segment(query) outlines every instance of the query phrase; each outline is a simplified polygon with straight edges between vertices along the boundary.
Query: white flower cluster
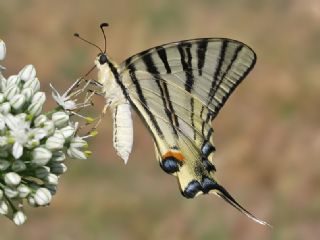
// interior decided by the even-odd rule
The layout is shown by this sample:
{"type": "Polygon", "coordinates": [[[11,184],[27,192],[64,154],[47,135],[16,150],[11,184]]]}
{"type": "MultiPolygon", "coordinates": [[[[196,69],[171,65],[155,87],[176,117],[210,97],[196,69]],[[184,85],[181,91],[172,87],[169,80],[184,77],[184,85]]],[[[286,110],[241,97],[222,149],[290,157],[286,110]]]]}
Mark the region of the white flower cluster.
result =
{"type": "MultiPolygon", "coordinates": [[[[0,65],[0,213],[12,219],[15,224],[20,225],[26,221],[26,216],[23,210],[23,205],[26,201],[32,207],[47,206],[51,201],[53,196],[56,192],[59,176],[68,169],[64,163],[67,154],[70,158],[86,159],[90,152],[82,150],[88,146],[85,138],[77,135],[78,124],[69,119],[72,111],[63,107],[64,100],[68,100],[67,106],[72,106],[74,111],[77,106],[71,99],[57,99],[57,93],[55,89],[55,100],[59,100],[57,108],[47,113],[42,113],[42,109],[46,99],[45,93],[40,91],[40,83],[36,76],[36,69],[31,65],[25,66],[17,75],[13,75],[6,78],[1,74],[5,68],[0,65]]],[[[6,49],[5,44],[0,38],[0,61],[4,59],[6,54],[6,49]]]]}

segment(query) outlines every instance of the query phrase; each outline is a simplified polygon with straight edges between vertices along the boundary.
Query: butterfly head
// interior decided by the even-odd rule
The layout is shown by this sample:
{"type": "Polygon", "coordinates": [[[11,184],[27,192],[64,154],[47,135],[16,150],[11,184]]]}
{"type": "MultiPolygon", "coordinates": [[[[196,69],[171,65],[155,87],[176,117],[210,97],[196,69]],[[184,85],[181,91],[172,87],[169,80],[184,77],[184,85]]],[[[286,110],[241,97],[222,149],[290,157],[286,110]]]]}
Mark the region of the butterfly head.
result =
{"type": "Polygon", "coordinates": [[[95,60],[95,66],[100,70],[101,67],[105,65],[108,61],[108,58],[106,52],[106,35],[104,29],[104,28],[109,26],[109,24],[107,23],[103,23],[99,25],[102,32],[104,39],[104,50],[98,46],[98,45],[91,42],[83,38],[77,33],[74,34],[74,36],[91,45],[95,47],[100,51],[96,59],[95,60]]]}
{"type": "Polygon", "coordinates": [[[107,53],[99,53],[97,57],[97,59],[100,65],[103,65],[107,63],[108,62],[108,58],[106,54],[107,53]]]}

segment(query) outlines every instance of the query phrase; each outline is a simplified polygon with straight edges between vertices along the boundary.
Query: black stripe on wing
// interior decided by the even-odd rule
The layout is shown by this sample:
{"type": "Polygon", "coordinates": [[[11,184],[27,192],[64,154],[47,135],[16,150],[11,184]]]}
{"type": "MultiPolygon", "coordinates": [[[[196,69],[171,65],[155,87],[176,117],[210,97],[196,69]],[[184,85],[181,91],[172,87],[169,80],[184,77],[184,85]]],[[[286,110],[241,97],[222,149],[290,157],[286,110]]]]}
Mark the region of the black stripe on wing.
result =
{"type": "MultiPolygon", "coordinates": [[[[154,116],[151,112],[148,106],[147,102],[145,98],[139,82],[136,76],[135,72],[136,70],[134,65],[130,65],[129,69],[129,73],[133,83],[135,85],[136,89],[137,96],[138,96],[140,100],[143,104],[142,105],[149,118],[151,122],[155,128],[157,132],[160,136],[163,136],[163,134],[159,126],[159,125],[154,116]]],[[[137,108],[131,100],[130,102],[137,108]]]]}
{"type": "MultiPolygon", "coordinates": [[[[161,96],[165,113],[166,113],[168,119],[169,119],[172,130],[177,137],[177,132],[175,126],[179,127],[179,122],[172,105],[169,93],[166,82],[160,77],[160,73],[155,65],[151,54],[145,54],[141,57],[146,67],[148,72],[152,75],[159,89],[161,96]]],[[[161,52],[163,58],[160,59],[162,60],[164,65],[166,65],[166,61],[165,56],[166,56],[165,49],[161,52]]]]}
{"type": "Polygon", "coordinates": [[[161,47],[163,46],[158,46],[157,48],[156,46],[157,52],[164,65],[167,72],[167,74],[171,74],[171,68],[168,62],[168,60],[165,48],[161,47]]]}
{"type": "Polygon", "coordinates": [[[219,57],[218,58],[218,63],[214,73],[212,83],[208,96],[207,104],[209,105],[211,102],[218,87],[219,87],[219,83],[223,80],[222,79],[221,77],[219,81],[219,77],[221,72],[222,65],[224,62],[226,51],[228,45],[228,41],[224,40],[220,49],[219,57]]]}
{"type": "MultiPolygon", "coordinates": [[[[183,69],[185,73],[186,80],[185,81],[185,90],[190,93],[192,91],[195,80],[194,73],[193,75],[192,58],[191,50],[192,44],[189,42],[185,42],[183,41],[177,45],[180,56],[181,62],[183,69]]],[[[190,118],[193,129],[195,127],[194,120],[194,99],[192,96],[190,100],[191,113],[190,118]]],[[[196,140],[196,133],[194,130],[194,140],[196,140]]],[[[204,62],[203,62],[199,65],[203,65],[199,67],[203,67],[204,62]]]]}
{"type": "Polygon", "coordinates": [[[202,76],[202,70],[204,66],[205,62],[205,58],[207,49],[208,41],[207,39],[203,39],[199,41],[197,45],[197,52],[198,66],[198,70],[199,76],[202,76]]]}

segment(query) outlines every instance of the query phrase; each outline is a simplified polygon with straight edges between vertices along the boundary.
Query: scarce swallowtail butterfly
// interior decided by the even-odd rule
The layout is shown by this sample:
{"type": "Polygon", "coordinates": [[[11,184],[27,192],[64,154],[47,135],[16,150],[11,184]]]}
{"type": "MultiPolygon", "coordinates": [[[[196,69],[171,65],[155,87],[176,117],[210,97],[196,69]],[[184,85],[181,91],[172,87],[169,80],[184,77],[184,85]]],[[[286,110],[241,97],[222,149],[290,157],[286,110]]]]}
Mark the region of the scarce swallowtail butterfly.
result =
{"type": "Polygon", "coordinates": [[[215,178],[215,168],[213,160],[215,149],[212,139],[213,129],[211,124],[232,92],[248,74],[256,62],[256,55],[250,47],[238,41],[225,38],[203,38],[174,42],[151,48],[132,56],[119,65],[112,60],[106,52],[106,39],[104,28],[109,25],[104,23],[100,25],[104,38],[104,50],[81,37],[76,32],[75,36],[101,50],[95,60],[95,66],[98,70],[98,81],[101,85],[106,102],[106,107],[110,108],[113,118],[113,145],[120,157],[127,163],[132,148],[133,140],[133,129],[131,113],[131,108],[135,109],[151,132],[154,142],[156,157],[162,169],[177,178],[182,195],[187,198],[193,198],[202,194],[216,194],[241,212],[260,224],[267,225],[269,224],[258,219],[240,205],[215,178]]]}

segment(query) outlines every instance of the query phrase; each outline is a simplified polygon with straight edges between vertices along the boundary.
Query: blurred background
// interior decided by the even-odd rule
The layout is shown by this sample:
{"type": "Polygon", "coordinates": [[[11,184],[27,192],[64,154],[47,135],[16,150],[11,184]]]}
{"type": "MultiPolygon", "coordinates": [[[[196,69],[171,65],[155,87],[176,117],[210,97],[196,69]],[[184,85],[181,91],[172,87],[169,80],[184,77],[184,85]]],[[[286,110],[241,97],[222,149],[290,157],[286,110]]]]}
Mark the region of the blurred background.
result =
{"type": "MultiPolygon", "coordinates": [[[[107,30],[107,52],[119,63],[128,57],[147,48],[168,42],[197,37],[226,37],[236,39],[246,43],[256,51],[258,60],[255,68],[233,94],[213,124],[215,130],[214,137],[217,149],[215,161],[218,179],[243,205],[255,214],[273,225],[273,230],[256,224],[216,197],[204,196],[191,200],[181,197],[176,180],[162,171],[156,162],[151,137],[138,117],[134,115],[135,132],[134,147],[129,163],[125,166],[112,147],[112,124],[110,115],[105,117],[98,136],[91,142],[92,158],[86,161],[68,160],[68,172],[60,178],[59,190],[49,208],[27,209],[29,219],[25,225],[18,227],[4,217],[0,218],[0,239],[46,239],[50,240],[89,239],[204,239],[298,239],[319,239],[320,233],[320,28],[320,2],[316,0],[241,0],[233,1],[211,0],[148,0],[97,0],[93,1],[71,0],[42,1],[38,0],[0,1],[0,36],[7,44],[7,57],[2,64],[7,67],[6,75],[15,74],[26,64],[34,64],[43,89],[49,98],[48,108],[53,106],[49,81],[62,91],[92,66],[97,50],[72,37],[74,32],[78,32],[84,37],[102,46],[102,36],[98,27],[101,22],[109,22],[111,26],[107,30]]],[[[103,106],[103,99],[99,99],[98,106],[103,106]]]]}

